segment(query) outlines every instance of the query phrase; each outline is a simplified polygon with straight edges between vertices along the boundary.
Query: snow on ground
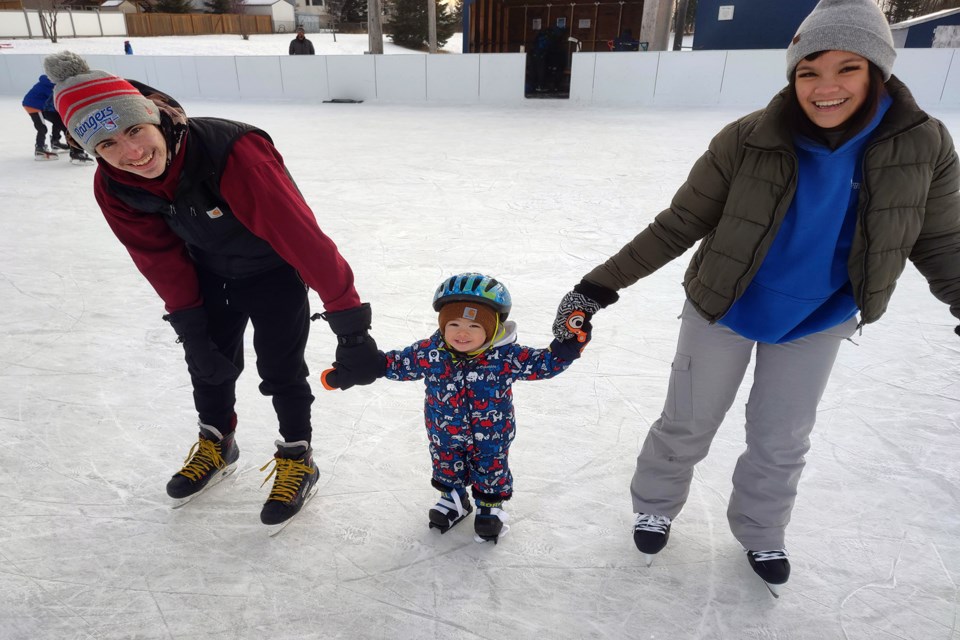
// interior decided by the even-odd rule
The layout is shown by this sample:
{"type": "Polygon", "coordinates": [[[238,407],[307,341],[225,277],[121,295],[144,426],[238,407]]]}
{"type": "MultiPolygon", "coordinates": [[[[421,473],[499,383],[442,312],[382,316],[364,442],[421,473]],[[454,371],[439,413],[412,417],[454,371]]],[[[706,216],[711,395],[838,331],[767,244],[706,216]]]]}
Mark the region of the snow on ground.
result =
{"type": "MultiPolygon", "coordinates": [[[[12,45],[0,49],[0,55],[15,53],[45,54],[66,49],[81,54],[104,54],[121,55],[124,51],[123,41],[130,40],[136,55],[194,55],[203,56],[226,55],[235,56],[258,55],[287,55],[292,34],[256,34],[245,40],[238,35],[169,36],[146,38],[116,37],[78,38],[59,38],[56,45],[45,39],[8,39],[0,41],[12,45]]],[[[313,42],[317,55],[362,54],[369,49],[367,34],[337,34],[334,42],[334,35],[329,33],[313,33],[306,36],[313,42]]],[[[384,54],[410,54],[423,53],[394,45],[388,37],[384,37],[384,54]]],[[[449,53],[461,52],[462,36],[457,32],[450,39],[442,50],[449,53]]]]}
{"type": "MultiPolygon", "coordinates": [[[[510,453],[517,493],[509,505],[511,531],[497,546],[474,543],[469,519],[444,536],[427,529],[426,513],[437,497],[430,484],[420,384],[383,381],[345,392],[323,392],[316,375],[333,360],[334,340],[322,322],[314,326],[307,355],[315,384],[314,445],[321,474],[318,494],[302,515],[277,538],[267,538],[257,516],[268,489],[260,487],[276,434],[272,407],[258,392],[252,350],[238,390],[240,468],[235,477],[183,509],[172,511],[163,488],[195,439],[195,417],[181,355],[158,300],[106,226],[91,193],[92,168],[32,161],[32,130],[15,97],[0,97],[0,176],[0,386],[0,639],[346,638],[359,639],[958,640],[960,635],[960,351],[954,319],[909,265],[885,317],[843,346],[822,406],[788,539],[795,575],[775,601],[750,570],[724,519],[732,468],[743,447],[743,409],[750,376],[705,461],[698,465],[686,508],[674,525],[669,545],[648,569],[631,542],[629,484],[638,447],[664,402],[683,298],[680,284],[689,254],[624,292],[621,301],[595,317],[595,334],[581,361],[555,380],[516,384],[518,436],[510,453]]],[[[358,289],[374,310],[373,333],[382,349],[403,347],[434,331],[431,292],[444,276],[467,269],[491,272],[511,287],[521,343],[546,346],[557,301],[581,276],[642,229],[668,201],[714,133],[746,108],[586,108],[538,100],[517,107],[264,104],[186,101],[188,113],[246,120],[270,132],[318,219],[354,267],[358,289]]],[[[935,113],[960,137],[960,110],[935,113]]]]}

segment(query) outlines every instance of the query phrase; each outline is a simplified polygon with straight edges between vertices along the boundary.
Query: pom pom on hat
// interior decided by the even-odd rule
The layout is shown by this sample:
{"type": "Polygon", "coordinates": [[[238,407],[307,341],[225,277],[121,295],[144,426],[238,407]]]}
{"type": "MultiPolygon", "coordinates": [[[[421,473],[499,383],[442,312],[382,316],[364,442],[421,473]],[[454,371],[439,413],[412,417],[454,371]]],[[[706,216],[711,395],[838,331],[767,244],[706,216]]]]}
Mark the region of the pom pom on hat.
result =
{"type": "Polygon", "coordinates": [[[126,80],[100,70],[91,70],[85,60],[73,52],[65,51],[47,56],[44,60],[44,68],[48,77],[56,84],[54,91],[54,105],[64,122],[70,135],[90,154],[96,155],[95,147],[105,139],[136,124],[160,124],[159,110],[155,104],[144,96],[126,80]]]}
{"type": "Polygon", "coordinates": [[[86,61],[76,54],[68,51],[64,51],[46,57],[43,62],[44,68],[48,77],[56,84],[74,76],[89,73],[90,69],[86,61]]]}
{"type": "Polygon", "coordinates": [[[884,82],[890,78],[896,54],[891,31],[888,21],[874,0],[820,0],[808,16],[804,19],[787,49],[787,79],[792,80],[796,68],[802,59],[814,53],[833,50],[853,52],[874,63],[882,71],[884,82]]]}

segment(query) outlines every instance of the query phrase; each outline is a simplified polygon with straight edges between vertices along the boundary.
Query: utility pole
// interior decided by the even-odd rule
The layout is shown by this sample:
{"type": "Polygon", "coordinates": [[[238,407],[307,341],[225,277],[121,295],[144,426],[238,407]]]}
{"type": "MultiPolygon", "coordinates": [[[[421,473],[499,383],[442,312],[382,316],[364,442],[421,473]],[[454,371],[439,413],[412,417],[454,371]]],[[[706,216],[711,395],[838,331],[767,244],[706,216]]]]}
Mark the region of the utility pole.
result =
{"type": "Polygon", "coordinates": [[[383,54],[383,42],[382,27],[380,5],[380,0],[367,0],[368,16],[368,41],[369,53],[374,54],[383,54]]]}
{"type": "Polygon", "coordinates": [[[675,33],[673,45],[673,50],[678,51],[682,50],[682,44],[685,30],[685,26],[688,8],[688,0],[678,0],[677,9],[677,14],[675,20],[675,33]]]}
{"type": "Polygon", "coordinates": [[[437,23],[436,0],[426,0],[427,4],[428,26],[428,35],[429,53],[434,54],[437,52],[437,23]]]}
{"type": "Polygon", "coordinates": [[[643,8],[640,40],[648,42],[648,51],[662,51],[667,50],[670,22],[673,0],[645,0],[643,8]]]}

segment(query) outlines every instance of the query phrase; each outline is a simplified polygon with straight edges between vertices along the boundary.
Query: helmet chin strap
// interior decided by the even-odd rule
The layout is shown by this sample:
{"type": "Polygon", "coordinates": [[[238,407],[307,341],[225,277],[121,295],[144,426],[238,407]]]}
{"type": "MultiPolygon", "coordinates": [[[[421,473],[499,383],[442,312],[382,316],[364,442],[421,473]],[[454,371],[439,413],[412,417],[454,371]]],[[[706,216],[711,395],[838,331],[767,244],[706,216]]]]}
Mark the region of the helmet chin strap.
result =
{"type": "Polygon", "coordinates": [[[500,314],[497,313],[496,325],[493,333],[490,339],[480,348],[474,351],[467,353],[462,352],[454,348],[447,342],[445,337],[441,336],[445,344],[451,353],[455,355],[455,360],[457,355],[462,356],[466,359],[472,359],[478,356],[491,347],[497,339],[499,339],[504,333],[504,327],[500,320],[500,314]]]}

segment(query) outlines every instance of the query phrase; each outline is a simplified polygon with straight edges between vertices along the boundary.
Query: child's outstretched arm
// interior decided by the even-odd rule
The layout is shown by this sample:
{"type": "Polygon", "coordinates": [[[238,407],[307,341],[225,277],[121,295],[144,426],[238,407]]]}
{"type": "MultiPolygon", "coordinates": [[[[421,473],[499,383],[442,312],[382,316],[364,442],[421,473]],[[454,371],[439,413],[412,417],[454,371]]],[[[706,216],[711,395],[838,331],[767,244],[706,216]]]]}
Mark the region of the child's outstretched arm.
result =
{"type": "Polygon", "coordinates": [[[575,327],[577,332],[564,339],[554,339],[547,349],[538,349],[516,345],[511,351],[505,366],[509,367],[518,380],[534,380],[551,378],[566,370],[574,361],[580,357],[582,351],[591,339],[592,327],[589,321],[585,319],[575,327]]]}

